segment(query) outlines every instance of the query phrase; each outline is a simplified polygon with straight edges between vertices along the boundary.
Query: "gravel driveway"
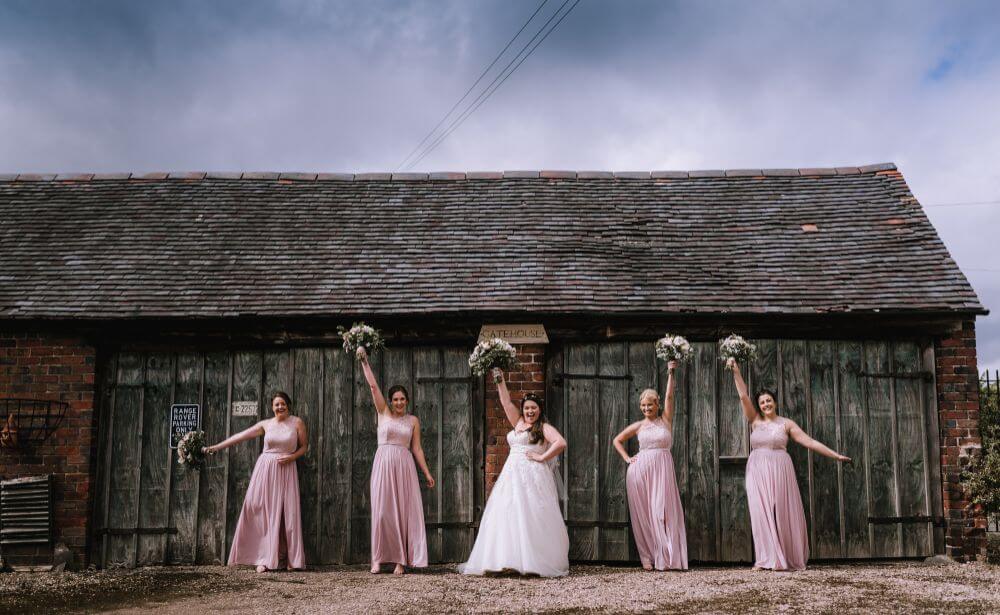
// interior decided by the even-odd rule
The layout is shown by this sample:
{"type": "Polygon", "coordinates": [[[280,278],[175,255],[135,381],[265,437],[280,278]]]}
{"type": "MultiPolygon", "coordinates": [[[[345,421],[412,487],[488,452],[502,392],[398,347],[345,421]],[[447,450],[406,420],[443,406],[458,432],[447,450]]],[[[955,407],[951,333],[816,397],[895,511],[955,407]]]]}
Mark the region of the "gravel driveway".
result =
{"type": "Polygon", "coordinates": [[[753,572],[744,568],[697,568],[685,573],[648,573],[633,567],[574,566],[570,577],[559,579],[522,578],[511,576],[481,578],[458,575],[448,566],[399,577],[369,574],[364,566],[334,567],[304,572],[255,574],[252,570],[217,567],[180,567],[76,573],[0,574],[0,613],[103,612],[136,613],[155,608],[159,615],[200,613],[208,610],[239,613],[451,613],[474,612],[620,613],[662,612],[685,613],[768,613],[778,611],[793,613],[977,613],[1000,612],[1000,567],[980,563],[936,565],[908,562],[877,564],[817,565],[801,573],[753,572]]]}

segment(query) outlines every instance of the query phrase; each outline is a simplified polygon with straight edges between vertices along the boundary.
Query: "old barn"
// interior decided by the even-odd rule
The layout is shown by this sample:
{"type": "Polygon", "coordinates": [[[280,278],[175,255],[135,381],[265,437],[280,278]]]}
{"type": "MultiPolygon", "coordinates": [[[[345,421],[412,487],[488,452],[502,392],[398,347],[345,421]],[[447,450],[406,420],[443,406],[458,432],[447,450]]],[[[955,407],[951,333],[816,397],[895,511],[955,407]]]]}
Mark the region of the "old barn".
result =
{"type": "MultiPolygon", "coordinates": [[[[815,559],[918,557],[941,553],[967,559],[982,552],[985,521],[969,512],[957,478],[962,458],[979,443],[975,319],[986,312],[894,165],[840,168],[632,173],[538,172],[411,174],[204,174],[0,176],[0,399],[55,402],[45,419],[54,433],[38,442],[8,441],[0,447],[0,478],[52,475],[52,515],[38,514],[29,532],[17,516],[0,516],[0,549],[7,558],[46,559],[57,541],[67,543],[79,564],[117,566],[224,561],[260,442],[246,443],[214,458],[198,473],[179,467],[170,446],[171,406],[195,403],[209,440],[218,441],[268,415],[269,392],[284,388],[310,428],[311,450],[299,463],[309,564],[368,561],[368,478],[375,447],[374,413],[360,371],[340,348],[335,328],[363,320],[384,330],[390,348],[374,358],[383,383],[409,387],[438,489],[423,491],[432,561],[459,562],[469,553],[485,498],[504,460],[506,427],[491,383],[471,376],[465,359],[484,325],[532,325],[548,338],[521,344],[522,369],[510,377],[513,390],[544,393],[548,417],[566,436],[567,515],[573,561],[636,561],[629,530],[623,464],[610,446],[612,436],[638,415],[638,392],[664,383],[652,342],[669,330],[696,341],[696,358],[681,368],[674,444],[692,561],[749,563],[752,546],[743,483],[749,436],[730,377],[717,357],[717,341],[732,331],[753,337],[762,351],[748,371],[752,386],[777,389],[781,412],[856,461],[842,466],[792,447],[815,559]]],[[[9,401],[0,422],[17,412],[9,401]]]]}

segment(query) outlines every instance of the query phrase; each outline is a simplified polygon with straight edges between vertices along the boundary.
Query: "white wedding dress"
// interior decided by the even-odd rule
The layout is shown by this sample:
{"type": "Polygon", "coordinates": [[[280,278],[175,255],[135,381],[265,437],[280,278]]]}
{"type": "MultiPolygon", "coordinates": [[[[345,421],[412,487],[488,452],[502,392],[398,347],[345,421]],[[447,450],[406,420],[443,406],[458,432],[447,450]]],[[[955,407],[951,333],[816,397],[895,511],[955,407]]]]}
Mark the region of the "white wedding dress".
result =
{"type": "Polygon", "coordinates": [[[490,571],[512,570],[524,574],[534,574],[546,577],[566,576],[569,571],[568,551],[569,545],[568,533],[560,509],[559,494],[552,465],[527,459],[528,452],[543,453],[547,447],[545,442],[529,444],[530,432],[511,431],[507,435],[510,453],[488,499],[481,521],[477,537],[468,561],[458,567],[459,573],[480,575],[490,571]]]}

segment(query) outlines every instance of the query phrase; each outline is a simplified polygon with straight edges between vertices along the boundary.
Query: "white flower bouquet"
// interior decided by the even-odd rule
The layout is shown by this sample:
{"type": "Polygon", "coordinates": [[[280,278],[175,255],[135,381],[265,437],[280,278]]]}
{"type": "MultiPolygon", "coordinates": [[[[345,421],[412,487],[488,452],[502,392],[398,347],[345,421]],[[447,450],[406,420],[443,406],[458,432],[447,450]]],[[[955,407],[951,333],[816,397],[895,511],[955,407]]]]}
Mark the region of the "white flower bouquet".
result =
{"type": "Polygon", "coordinates": [[[656,342],[655,347],[656,356],[660,359],[666,361],[685,361],[689,359],[693,353],[693,349],[690,343],[683,336],[672,335],[668,333],[656,342]]]}
{"type": "Polygon", "coordinates": [[[363,323],[355,323],[349,330],[342,327],[338,327],[338,332],[343,340],[343,347],[346,352],[356,355],[359,348],[365,348],[366,352],[370,354],[374,351],[379,349],[384,348],[384,342],[378,330],[370,326],[363,323]]]}
{"type": "MultiPolygon", "coordinates": [[[[494,338],[478,343],[469,358],[469,365],[475,375],[482,376],[496,367],[507,372],[517,366],[516,351],[512,345],[499,338],[494,338]]],[[[499,382],[499,378],[495,378],[495,382],[499,382]]]]}
{"type": "Polygon", "coordinates": [[[748,363],[756,358],[756,346],[745,339],[740,335],[732,334],[720,343],[720,357],[722,361],[727,362],[731,358],[736,360],[737,362],[748,363]]]}
{"type": "Polygon", "coordinates": [[[203,449],[206,445],[205,435],[203,431],[191,431],[184,435],[179,442],[177,448],[178,463],[183,466],[189,467],[196,470],[202,466],[205,460],[205,453],[203,449]]]}

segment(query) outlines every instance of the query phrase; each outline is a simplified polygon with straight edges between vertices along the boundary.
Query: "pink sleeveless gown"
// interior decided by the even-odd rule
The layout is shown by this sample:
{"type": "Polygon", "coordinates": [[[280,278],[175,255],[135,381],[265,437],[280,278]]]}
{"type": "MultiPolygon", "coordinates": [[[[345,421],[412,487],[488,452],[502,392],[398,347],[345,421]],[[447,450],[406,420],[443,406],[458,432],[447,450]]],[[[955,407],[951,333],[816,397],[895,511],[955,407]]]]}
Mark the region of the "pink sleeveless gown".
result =
{"type": "Polygon", "coordinates": [[[756,567],[777,570],[805,570],[809,549],[805,516],[792,461],[786,450],[788,438],[783,418],[779,417],[774,420],[755,423],[750,438],[752,452],[748,459],[746,469],[746,486],[754,546],[756,567]]]}
{"type": "Polygon", "coordinates": [[[641,562],[658,570],[675,569],[683,570],[688,568],[684,518],[671,451],[672,431],[664,424],[655,423],[639,430],[637,435],[641,449],[627,469],[626,483],[632,529],[641,562]]]}
{"type": "Polygon", "coordinates": [[[372,564],[395,563],[410,567],[426,567],[428,562],[427,547],[421,494],[414,459],[409,449],[412,436],[413,424],[409,415],[397,418],[380,414],[378,421],[378,447],[374,457],[370,490],[372,515],[371,524],[371,542],[372,564]]]}
{"type": "Polygon", "coordinates": [[[298,446],[298,433],[291,420],[272,423],[264,434],[264,448],[255,465],[235,531],[228,564],[262,565],[271,570],[286,567],[305,568],[305,561],[300,513],[300,499],[296,462],[280,465],[276,460],[280,455],[294,453],[298,446]]]}

